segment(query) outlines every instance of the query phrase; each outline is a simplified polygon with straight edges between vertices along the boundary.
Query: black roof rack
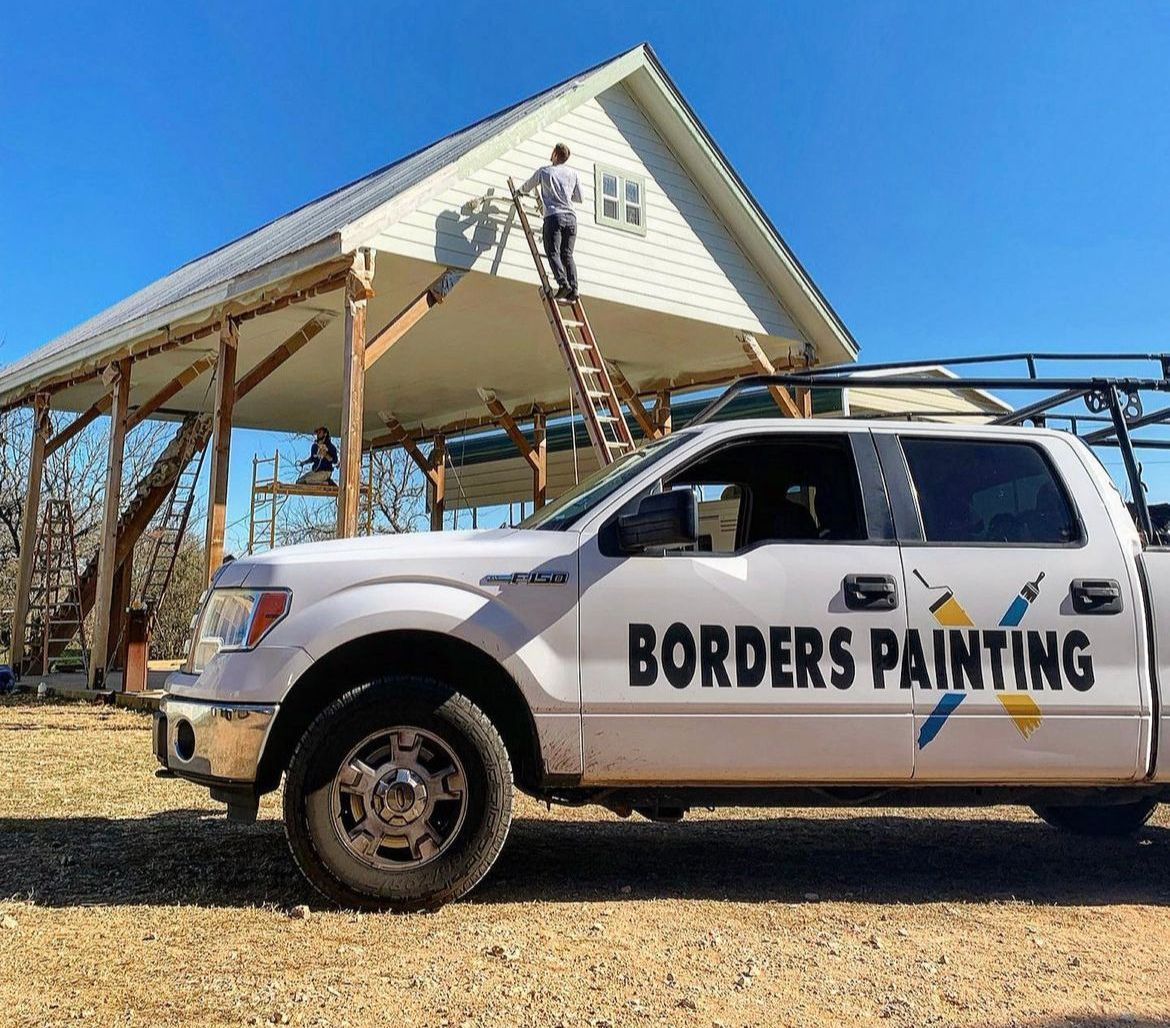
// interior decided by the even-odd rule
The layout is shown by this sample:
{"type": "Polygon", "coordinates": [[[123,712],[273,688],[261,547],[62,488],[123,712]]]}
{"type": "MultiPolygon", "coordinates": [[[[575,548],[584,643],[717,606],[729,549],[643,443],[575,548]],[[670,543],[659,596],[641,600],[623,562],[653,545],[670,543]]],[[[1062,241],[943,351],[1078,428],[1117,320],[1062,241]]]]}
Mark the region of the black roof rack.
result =
{"type": "MultiPolygon", "coordinates": [[[[699,425],[716,417],[736,396],[749,391],[777,386],[798,389],[862,387],[888,389],[974,390],[1043,394],[1019,407],[1001,414],[982,413],[970,415],[985,418],[992,424],[1046,426],[1055,420],[1090,445],[1119,447],[1130,487],[1136,521],[1147,542],[1156,538],[1135,449],[1170,449],[1170,439],[1136,439],[1131,435],[1137,429],[1170,423],[1170,404],[1145,412],[1143,393],[1170,393],[1170,353],[1079,353],[1023,352],[813,368],[787,374],[749,376],[735,381],[692,422],[699,425]],[[1090,363],[1099,365],[1106,362],[1111,367],[1123,364],[1157,364],[1156,376],[1040,374],[1041,363],[1090,363]],[[939,377],[926,374],[927,370],[1023,363],[1024,374],[939,377]],[[1084,402],[1085,413],[1058,409],[1077,402],[1084,402]],[[1086,425],[1095,426],[1083,434],[1079,430],[1086,425]]],[[[902,416],[914,420],[913,412],[902,416]]]]}

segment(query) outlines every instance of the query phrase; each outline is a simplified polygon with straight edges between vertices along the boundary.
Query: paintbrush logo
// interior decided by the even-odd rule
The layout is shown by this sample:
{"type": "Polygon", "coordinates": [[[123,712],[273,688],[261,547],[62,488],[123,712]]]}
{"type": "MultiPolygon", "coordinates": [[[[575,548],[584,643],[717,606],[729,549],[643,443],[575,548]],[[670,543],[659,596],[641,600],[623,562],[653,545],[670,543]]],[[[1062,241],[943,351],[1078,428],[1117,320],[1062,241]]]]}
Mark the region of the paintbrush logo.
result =
{"type": "MultiPolygon", "coordinates": [[[[917,568],[912,571],[925,588],[939,594],[929,605],[930,612],[939,626],[948,629],[974,627],[974,622],[948,585],[931,585],[917,568]]],[[[995,691],[996,698],[1024,739],[1029,739],[1042,723],[1043,714],[1038,704],[1028,693],[995,691]]],[[[922,749],[937,736],[949,717],[961,704],[968,694],[964,692],[946,692],[919,729],[918,748],[922,749]]],[[[1034,579],[1025,583],[1011,601],[998,624],[1002,628],[1017,628],[1040,593],[1040,584],[1045,576],[1042,570],[1034,579]]]]}

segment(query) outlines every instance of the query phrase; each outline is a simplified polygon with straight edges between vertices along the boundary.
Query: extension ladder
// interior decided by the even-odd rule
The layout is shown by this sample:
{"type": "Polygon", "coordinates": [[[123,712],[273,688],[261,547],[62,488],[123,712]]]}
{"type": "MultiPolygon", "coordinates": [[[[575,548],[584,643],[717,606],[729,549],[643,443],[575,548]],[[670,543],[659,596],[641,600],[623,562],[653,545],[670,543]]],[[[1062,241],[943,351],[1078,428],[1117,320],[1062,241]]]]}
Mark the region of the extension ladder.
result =
{"type": "Polygon", "coordinates": [[[582,413],[590,439],[602,468],[636,447],[631,432],[626,421],[610,374],[588,320],[582,301],[557,300],[545,266],[545,258],[536,240],[521,198],[513,180],[509,178],[508,183],[512,198],[541,282],[541,297],[558,346],[569,374],[573,398],[582,413]]]}
{"type": "Polygon", "coordinates": [[[30,614],[26,630],[25,665],[20,671],[24,674],[36,667],[34,655],[40,660],[39,673],[48,674],[51,659],[63,650],[79,635],[83,666],[88,672],[88,659],[80,594],[74,520],[68,500],[49,498],[35,546],[29,608],[30,614]]]}
{"type": "Polygon", "coordinates": [[[207,450],[205,443],[181,469],[176,478],[165,508],[153,533],[153,541],[139,596],[141,604],[147,611],[148,634],[153,628],[173,575],[179,552],[186,534],[196,495],[196,488],[207,450]]]}

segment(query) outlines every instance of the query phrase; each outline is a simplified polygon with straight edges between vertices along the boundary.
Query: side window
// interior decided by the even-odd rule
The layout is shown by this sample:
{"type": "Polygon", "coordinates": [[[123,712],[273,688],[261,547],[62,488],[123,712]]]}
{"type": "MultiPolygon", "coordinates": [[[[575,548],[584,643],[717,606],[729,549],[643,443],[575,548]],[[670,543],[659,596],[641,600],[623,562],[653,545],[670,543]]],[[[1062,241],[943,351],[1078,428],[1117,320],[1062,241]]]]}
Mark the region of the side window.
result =
{"type": "Polygon", "coordinates": [[[820,542],[853,541],[865,538],[865,523],[857,474],[849,439],[844,436],[820,436],[787,439],[775,436],[753,439],[718,448],[663,483],[666,489],[686,488],[694,491],[699,504],[699,551],[730,554],[765,542],[820,542]]]}
{"type": "Polygon", "coordinates": [[[600,224],[643,235],[646,231],[645,202],[645,181],[642,177],[601,165],[595,165],[596,221],[600,224]]]}
{"type": "Polygon", "coordinates": [[[938,438],[903,438],[901,442],[917,497],[927,542],[1034,544],[1068,544],[1080,541],[1080,529],[1065,491],[1040,448],[1027,443],[938,438]]]}

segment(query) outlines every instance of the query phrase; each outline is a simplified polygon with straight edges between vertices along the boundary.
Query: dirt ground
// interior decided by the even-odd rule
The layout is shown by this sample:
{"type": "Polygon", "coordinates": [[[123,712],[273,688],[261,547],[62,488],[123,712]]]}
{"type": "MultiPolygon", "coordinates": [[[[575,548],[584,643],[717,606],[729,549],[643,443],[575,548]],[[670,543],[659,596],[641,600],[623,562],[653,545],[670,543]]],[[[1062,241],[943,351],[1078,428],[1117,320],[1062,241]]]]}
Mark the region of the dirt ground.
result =
{"type": "Polygon", "coordinates": [[[550,812],[524,799],[502,858],[472,898],[429,915],[377,916],[337,912],[320,905],[291,863],[271,796],[256,826],[231,826],[196,787],[154,777],[147,718],[129,711],[11,701],[0,704],[0,764],[7,784],[0,799],[0,1025],[236,1025],[240,1024],[477,1026],[776,1025],[1170,1025],[1170,819],[1162,815],[1134,842],[1091,842],[1065,837],[1024,813],[1005,808],[974,812],[728,810],[694,815],[678,826],[622,821],[598,809],[550,812]],[[292,915],[301,903],[312,908],[305,920],[292,915]]]}

